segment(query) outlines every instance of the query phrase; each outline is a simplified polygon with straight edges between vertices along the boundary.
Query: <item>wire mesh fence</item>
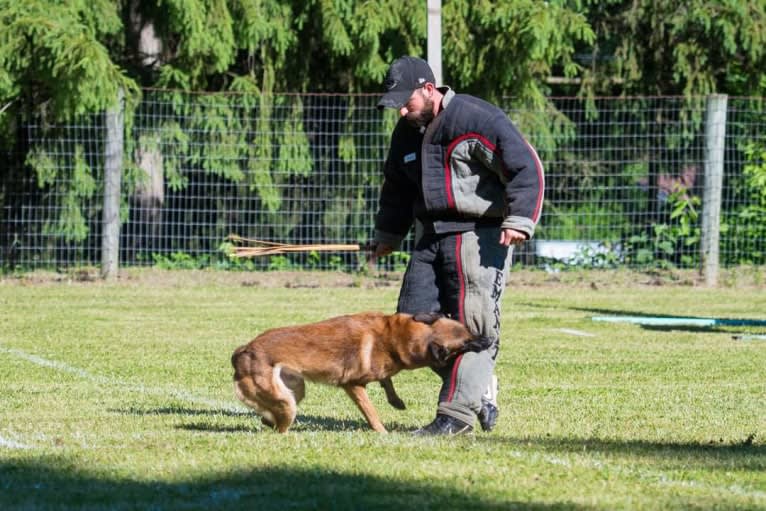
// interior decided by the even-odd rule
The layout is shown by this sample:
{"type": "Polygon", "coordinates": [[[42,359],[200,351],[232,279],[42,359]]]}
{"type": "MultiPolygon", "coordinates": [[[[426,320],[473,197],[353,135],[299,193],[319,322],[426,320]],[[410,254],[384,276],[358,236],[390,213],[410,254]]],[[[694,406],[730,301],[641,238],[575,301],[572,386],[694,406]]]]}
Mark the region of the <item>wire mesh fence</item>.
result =
{"type": "MultiPolygon", "coordinates": [[[[198,94],[147,89],[134,112],[126,112],[121,203],[120,266],[147,265],[267,269],[357,269],[363,264],[362,253],[299,253],[233,261],[227,254],[228,235],[297,244],[365,244],[372,234],[383,163],[397,112],[376,110],[377,95],[288,94],[269,96],[234,94],[198,94]]],[[[703,219],[706,210],[719,207],[720,265],[766,263],[766,116],[761,98],[729,98],[724,104],[725,125],[721,127],[722,186],[720,204],[704,204],[712,160],[710,98],[639,97],[635,98],[552,98],[548,110],[515,108],[510,100],[502,106],[538,151],[545,166],[547,188],[542,219],[535,239],[516,252],[515,263],[526,265],[557,265],[701,268],[705,258],[703,219]]],[[[0,255],[5,269],[60,268],[100,264],[106,136],[105,115],[95,115],[67,125],[49,125],[41,115],[25,125],[23,141],[7,157],[0,190],[0,255]]],[[[380,263],[385,267],[402,268],[411,237],[401,250],[380,263]]]]}

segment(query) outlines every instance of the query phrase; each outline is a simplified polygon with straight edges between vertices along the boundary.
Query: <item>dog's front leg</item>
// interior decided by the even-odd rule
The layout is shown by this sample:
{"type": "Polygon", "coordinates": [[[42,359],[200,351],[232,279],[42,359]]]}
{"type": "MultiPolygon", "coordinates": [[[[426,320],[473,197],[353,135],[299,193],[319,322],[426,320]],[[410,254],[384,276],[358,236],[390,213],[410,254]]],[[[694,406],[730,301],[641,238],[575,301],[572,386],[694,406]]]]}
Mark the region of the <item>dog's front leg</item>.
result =
{"type": "Polygon", "coordinates": [[[372,404],[367,394],[364,386],[360,385],[346,385],[342,387],[354,402],[365,417],[368,423],[372,429],[383,434],[387,432],[379,418],[376,410],[372,404]]]}
{"type": "Polygon", "coordinates": [[[393,407],[397,409],[402,410],[406,409],[406,405],[396,392],[391,378],[385,378],[379,381],[381,386],[384,390],[387,398],[388,403],[393,407]]]}

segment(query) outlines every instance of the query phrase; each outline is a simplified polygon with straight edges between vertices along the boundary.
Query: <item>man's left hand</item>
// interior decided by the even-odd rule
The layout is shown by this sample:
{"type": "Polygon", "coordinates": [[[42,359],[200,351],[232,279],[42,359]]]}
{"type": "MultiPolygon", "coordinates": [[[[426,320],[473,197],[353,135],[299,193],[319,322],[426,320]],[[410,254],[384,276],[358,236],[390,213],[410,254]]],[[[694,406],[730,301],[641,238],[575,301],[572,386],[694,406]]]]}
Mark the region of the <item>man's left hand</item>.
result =
{"type": "Polygon", "coordinates": [[[527,237],[525,233],[513,229],[507,228],[501,229],[501,234],[499,242],[504,246],[515,245],[519,245],[526,241],[527,237]]]}

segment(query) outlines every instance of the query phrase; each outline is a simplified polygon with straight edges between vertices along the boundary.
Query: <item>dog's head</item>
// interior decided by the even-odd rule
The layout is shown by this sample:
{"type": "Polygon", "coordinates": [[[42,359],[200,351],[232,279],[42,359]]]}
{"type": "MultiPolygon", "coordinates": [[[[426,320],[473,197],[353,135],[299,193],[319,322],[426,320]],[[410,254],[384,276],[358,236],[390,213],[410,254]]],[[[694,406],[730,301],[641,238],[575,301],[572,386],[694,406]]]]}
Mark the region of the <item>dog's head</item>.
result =
{"type": "Polygon", "coordinates": [[[428,351],[432,360],[430,364],[434,367],[445,367],[454,357],[467,352],[478,352],[488,349],[492,344],[492,340],[486,337],[472,335],[464,325],[439,313],[421,313],[413,316],[413,320],[429,325],[431,329],[428,339],[428,351]]]}

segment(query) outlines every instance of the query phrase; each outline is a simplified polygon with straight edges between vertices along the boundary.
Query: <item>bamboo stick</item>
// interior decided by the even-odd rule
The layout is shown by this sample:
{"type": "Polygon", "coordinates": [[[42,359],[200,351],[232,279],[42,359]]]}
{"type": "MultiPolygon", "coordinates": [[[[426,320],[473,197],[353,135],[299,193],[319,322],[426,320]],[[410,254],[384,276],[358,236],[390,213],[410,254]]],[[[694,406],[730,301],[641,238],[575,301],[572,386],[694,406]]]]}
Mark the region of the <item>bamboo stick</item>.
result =
{"type": "Polygon", "coordinates": [[[234,257],[253,257],[295,252],[328,251],[359,251],[361,247],[357,244],[291,244],[274,242],[245,238],[232,234],[227,238],[231,241],[237,243],[247,243],[251,245],[243,246],[235,246],[230,254],[234,257]]]}

